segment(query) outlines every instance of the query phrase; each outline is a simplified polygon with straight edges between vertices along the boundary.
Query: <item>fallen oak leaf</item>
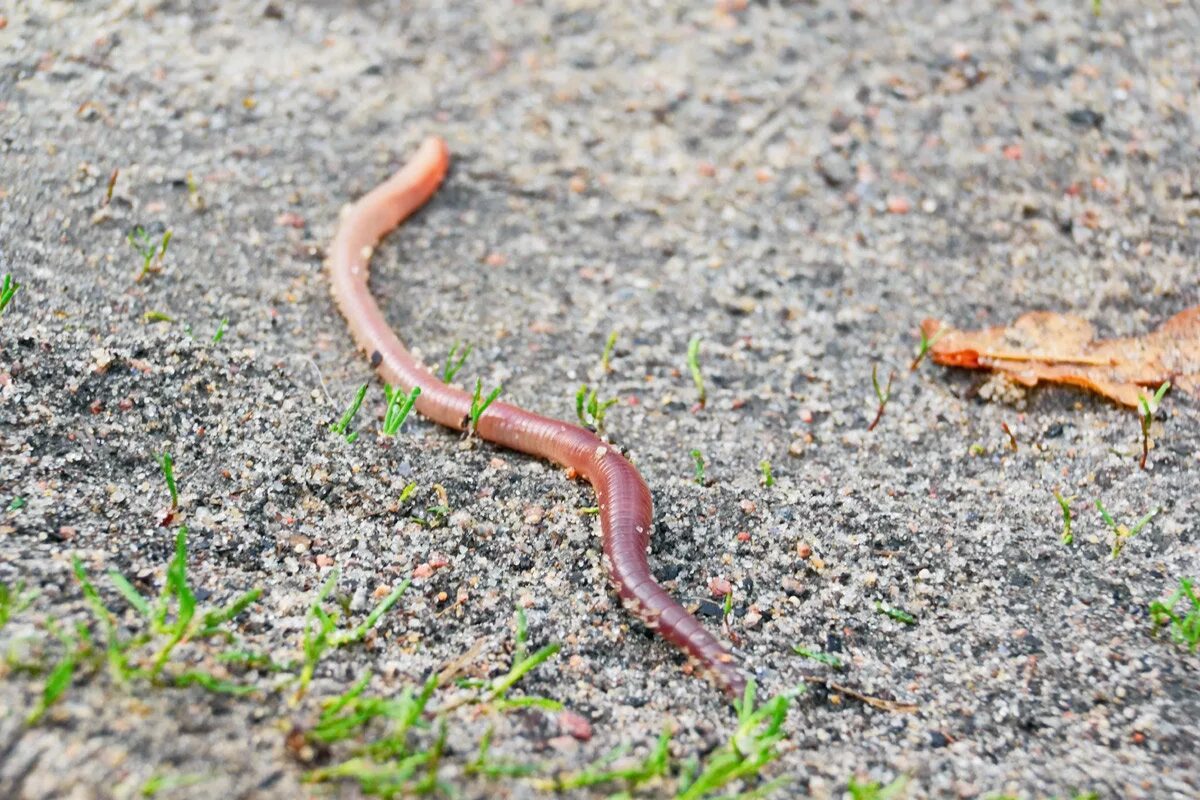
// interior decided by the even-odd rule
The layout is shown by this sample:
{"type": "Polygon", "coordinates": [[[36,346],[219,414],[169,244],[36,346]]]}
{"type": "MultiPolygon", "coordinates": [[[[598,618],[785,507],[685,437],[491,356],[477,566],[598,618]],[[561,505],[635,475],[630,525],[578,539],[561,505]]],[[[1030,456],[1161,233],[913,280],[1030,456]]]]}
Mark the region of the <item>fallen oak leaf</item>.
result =
{"type": "Polygon", "coordinates": [[[1177,313],[1157,329],[1143,336],[1096,340],[1091,324],[1078,316],[1048,312],[1026,312],[1011,325],[963,332],[929,318],[921,323],[922,334],[932,343],[928,351],[933,361],[942,365],[999,371],[1030,388],[1042,380],[1075,385],[1089,389],[1129,407],[1138,408],[1140,397],[1150,395],[1142,387],[1155,387],[1165,382],[1200,400],[1200,305],[1177,313]]]}

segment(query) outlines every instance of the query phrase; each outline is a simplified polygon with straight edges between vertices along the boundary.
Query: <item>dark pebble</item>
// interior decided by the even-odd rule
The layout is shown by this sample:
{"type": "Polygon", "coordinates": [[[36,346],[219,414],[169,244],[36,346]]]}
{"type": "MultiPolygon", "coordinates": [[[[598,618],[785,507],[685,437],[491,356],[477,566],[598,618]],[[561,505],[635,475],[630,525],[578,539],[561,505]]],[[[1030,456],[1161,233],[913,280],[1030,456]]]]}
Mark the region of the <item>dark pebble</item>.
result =
{"type": "Polygon", "coordinates": [[[1091,109],[1084,108],[1070,111],[1066,115],[1069,122],[1073,125],[1079,127],[1100,129],[1104,121],[1104,115],[1091,109]]]}

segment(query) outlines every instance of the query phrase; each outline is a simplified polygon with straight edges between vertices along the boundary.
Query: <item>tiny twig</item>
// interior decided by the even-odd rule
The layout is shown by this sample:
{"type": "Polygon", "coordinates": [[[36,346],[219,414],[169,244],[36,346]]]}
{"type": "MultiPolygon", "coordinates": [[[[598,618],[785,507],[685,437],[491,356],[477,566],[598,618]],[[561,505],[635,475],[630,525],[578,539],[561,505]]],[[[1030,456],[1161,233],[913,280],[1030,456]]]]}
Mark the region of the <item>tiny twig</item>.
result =
{"type": "Polygon", "coordinates": [[[1006,422],[1002,421],[1001,426],[1002,430],[1006,433],[1009,438],[1009,442],[1012,449],[1016,453],[1019,449],[1018,442],[1014,434],[1006,422]]]}
{"type": "Polygon", "coordinates": [[[873,431],[882,418],[887,404],[890,399],[892,385],[895,375],[894,371],[890,371],[886,388],[881,389],[878,379],[877,372],[877,365],[873,365],[872,374],[872,382],[875,394],[879,403],[878,409],[875,417],[868,427],[867,431],[873,431]]]}
{"type": "Polygon", "coordinates": [[[112,171],[108,180],[105,197],[101,207],[108,206],[111,201],[119,174],[119,167],[115,167],[112,171]]]}
{"type": "Polygon", "coordinates": [[[838,683],[827,677],[806,674],[801,677],[804,682],[814,682],[823,684],[826,688],[849,696],[877,709],[897,713],[909,713],[916,712],[920,707],[916,704],[889,700],[869,695],[838,683]]]}

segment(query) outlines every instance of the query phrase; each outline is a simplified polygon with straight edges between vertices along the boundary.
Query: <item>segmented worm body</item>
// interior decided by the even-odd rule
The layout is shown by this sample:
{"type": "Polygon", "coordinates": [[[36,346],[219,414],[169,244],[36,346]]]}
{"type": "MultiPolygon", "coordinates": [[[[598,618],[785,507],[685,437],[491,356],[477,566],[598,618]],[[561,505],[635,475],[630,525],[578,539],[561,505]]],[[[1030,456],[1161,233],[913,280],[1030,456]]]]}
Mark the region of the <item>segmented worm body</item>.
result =
{"type": "MultiPolygon", "coordinates": [[[[682,650],[724,690],[733,695],[740,694],[746,682],[729,651],[659,585],[650,572],[647,557],[652,521],[652,502],[647,486],[634,466],[609,444],[587,429],[538,415],[504,402],[495,402],[479,417],[475,430],[482,439],[571,468],[591,483],[597,495],[602,531],[603,565],[625,607],[672,644],[682,650]]],[[[407,391],[417,385],[422,390],[414,408],[422,415],[454,430],[468,429],[472,396],[441,381],[412,356],[388,325],[368,287],[368,263],[376,243],[433,195],[445,176],[450,160],[444,141],[430,137],[400,171],[352,205],[343,216],[329,255],[333,296],[358,344],[384,381],[407,391]]]]}

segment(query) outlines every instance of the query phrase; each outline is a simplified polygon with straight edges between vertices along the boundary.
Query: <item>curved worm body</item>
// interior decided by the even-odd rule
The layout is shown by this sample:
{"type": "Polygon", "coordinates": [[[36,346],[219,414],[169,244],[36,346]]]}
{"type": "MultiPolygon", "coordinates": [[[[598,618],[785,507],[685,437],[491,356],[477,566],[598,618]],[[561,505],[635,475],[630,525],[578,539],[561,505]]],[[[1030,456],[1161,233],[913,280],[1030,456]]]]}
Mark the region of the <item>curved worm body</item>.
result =
{"type": "MultiPolygon", "coordinates": [[[[631,463],[605,441],[584,428],[528,412],[510,404],[495,402],[479,417],[476,432],[482,439],[571,468],[591,483],[596,492],[602,528],[603,564],[625,608],[696,662],[727,694],[741,694],[746,680],[729,651],[659,585],[650,572],[647,556],[652,520],[652,502],[646,484],[631,463]]],[[[444,384],[411,355],[388,325],[368,288],[368,263],[377,242],[432,196],[446,175],[450,154],[442,139],[427,138],[411,161],[384,183],[369,192],[344,213],[329,254],[332,293],[358,346],[365,352],[383,380],[408,392],[416,385],[422,389],[414,408],[425,417],[455,430],[468,429],[472,395],[444,384]]]]}

